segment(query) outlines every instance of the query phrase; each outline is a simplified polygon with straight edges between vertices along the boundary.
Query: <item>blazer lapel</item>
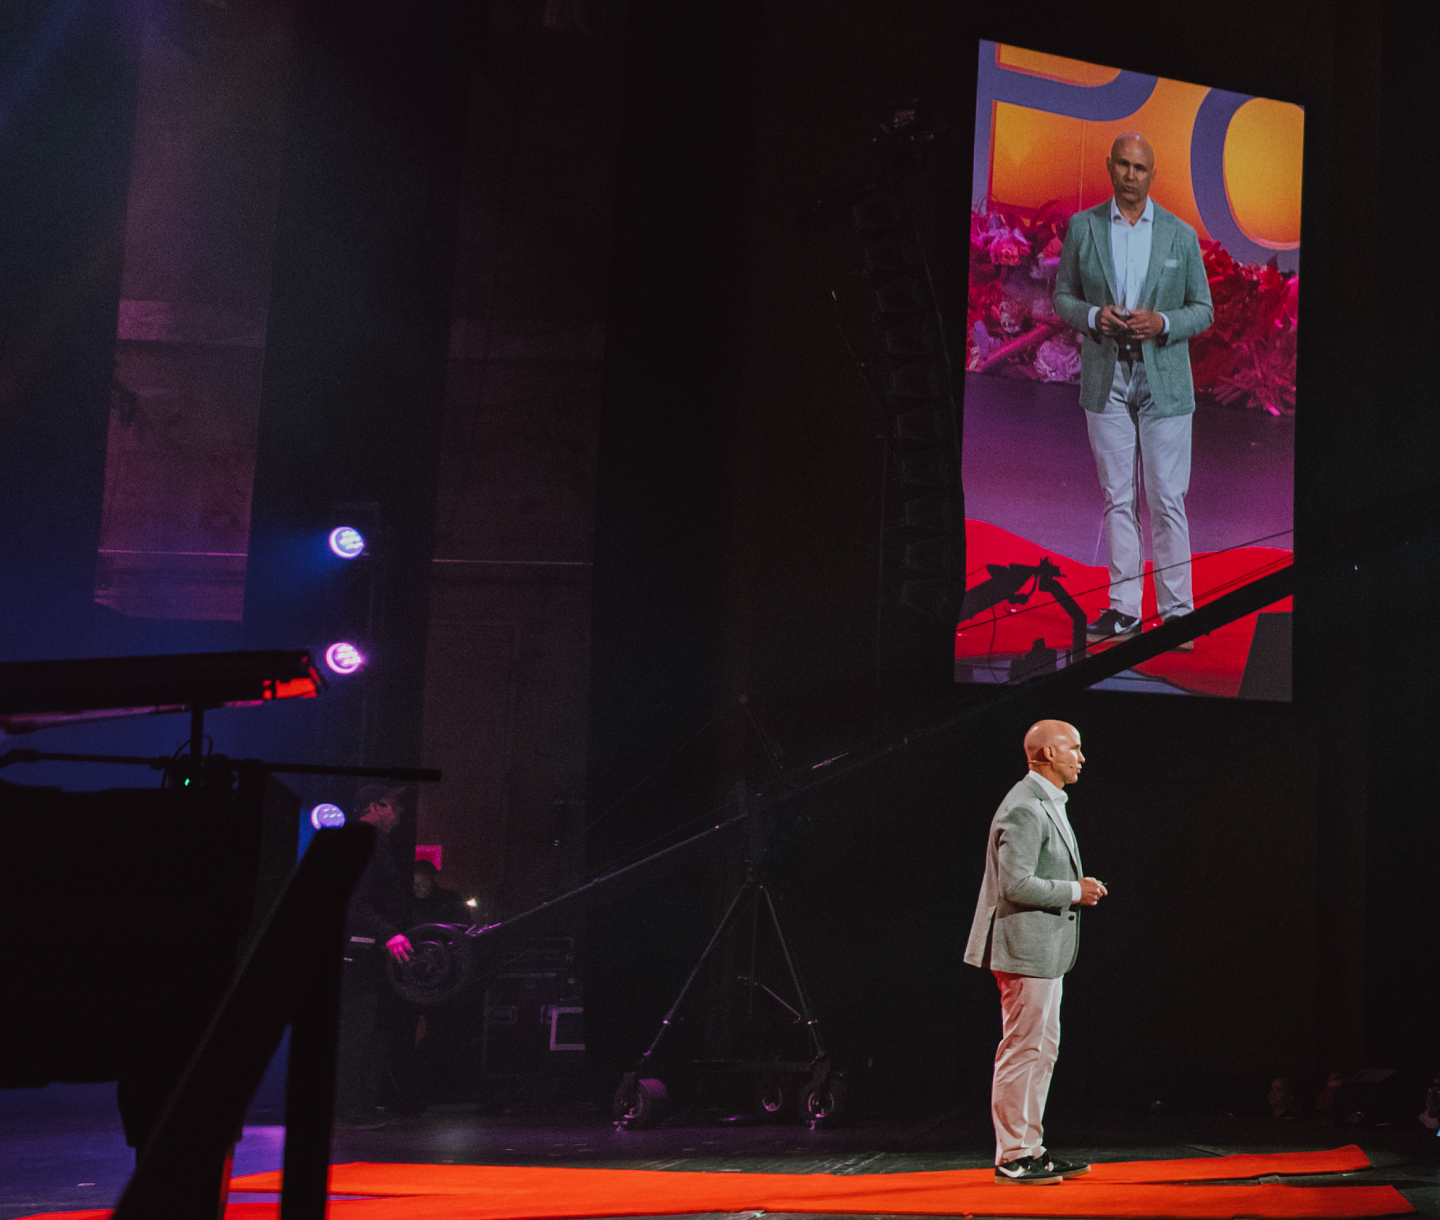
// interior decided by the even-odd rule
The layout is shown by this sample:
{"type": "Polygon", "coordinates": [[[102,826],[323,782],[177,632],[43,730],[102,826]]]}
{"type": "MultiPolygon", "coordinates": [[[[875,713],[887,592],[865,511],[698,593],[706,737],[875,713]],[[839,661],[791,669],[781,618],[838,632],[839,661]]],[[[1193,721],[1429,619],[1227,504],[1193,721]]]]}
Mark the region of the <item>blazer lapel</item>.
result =
{"type": "Polygon", "coordinates": [[[1052,803],[1044,789],[1037,783],[1032,783],[1032,787],[1041,801],[1044,811],[1059,835],[1061,842],[1065,845],[1078,879],[1082,874],[1077,848],[1071,846],[1071,840],[1074,834],[1067,835],[1064,827],[1061,823],[1052,803]]]}
{"type": "Polygon", "coordinates": [[[1144,283],[1142,308],[1153,309],[1164,261],[1169,255],[1173,246],[1175,228],[1172,218],[1156,205],[1152,221],[1152,235],[1150,256],[1144,283]]]}
{"type": "Polygon", "coordinates": [[[1110,299],[1109,304],[1118,303],[1118,297],[1114,273],[1114,265],[1111,241],[1109,207],[1108,203],[1090,211],[1090,222],[1095,243],[1095,248],[1101,260],[1104,277],[1109,289],[1110,299]]]}

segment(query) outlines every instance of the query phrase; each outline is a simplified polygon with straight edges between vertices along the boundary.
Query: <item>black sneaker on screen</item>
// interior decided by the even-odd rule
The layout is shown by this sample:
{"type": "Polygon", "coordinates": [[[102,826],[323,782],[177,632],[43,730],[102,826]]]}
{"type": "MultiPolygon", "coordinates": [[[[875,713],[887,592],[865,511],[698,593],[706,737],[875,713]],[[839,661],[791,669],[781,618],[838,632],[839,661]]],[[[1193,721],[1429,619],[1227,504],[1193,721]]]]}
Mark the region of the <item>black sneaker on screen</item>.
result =
{"type": "Polygon", "coordinates": [[[1125,615],[1111,608],[1106,610],[1092,623],[1087,624],[1086,633],[1088,643],[1095,643],[1124,638],[1137,633],[1141,627],[1138,617],[1125,615]]]}

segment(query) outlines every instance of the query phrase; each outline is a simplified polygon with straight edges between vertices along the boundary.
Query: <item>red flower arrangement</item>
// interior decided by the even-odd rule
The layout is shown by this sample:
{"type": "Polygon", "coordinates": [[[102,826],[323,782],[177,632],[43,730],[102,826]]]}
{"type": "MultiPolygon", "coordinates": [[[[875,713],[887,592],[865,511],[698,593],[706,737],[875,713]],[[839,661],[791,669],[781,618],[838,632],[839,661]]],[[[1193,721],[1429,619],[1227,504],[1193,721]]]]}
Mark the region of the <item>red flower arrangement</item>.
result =
{"type": "MultiPolygon", "coordinates": [[[[1048,204],[1027,220],[998,210],[977,209],[972,213],[966,349],[966,369],[1048,381],[1079,381],[1079,333],[1056,318],[1052,302],[1055,276],[1070,215],[1048,204]]],[[[1266,264],[1238,264],[1219,242],[1200,243],[1215,311],[1211,328],[1189,342],[1195,390],[1224,402],[1262,408],[1274,415],[1294,413],[1299,276],[1279,272],[1274,259],[1266,264]]]]}
{"type": "Polygon", "coordinates": [[[972,213],[966,361],[967,370],[1002,372],[1006,375],[1049,380],[1074,380],[1079,374],[1079,336],[1055,317],[1052,303],[1054,279],[1069,217],[1056,207],[1047,205],[1027,220],[1001,211],[977,209],[972,213]]]}
{"type": "Polygon", "coordinates": [[[1215,318],[1209,330],[1189,343],[1196,392],[1207,392],[1224,402],[1242,401],[1247,406],[1261,407],[1273,415],[1294,414],[1298,312],[1298,274],[1281,274],[1274,258],[1264,265],[1237,263],[1219,242],[1201,242],[1215,318]]]}

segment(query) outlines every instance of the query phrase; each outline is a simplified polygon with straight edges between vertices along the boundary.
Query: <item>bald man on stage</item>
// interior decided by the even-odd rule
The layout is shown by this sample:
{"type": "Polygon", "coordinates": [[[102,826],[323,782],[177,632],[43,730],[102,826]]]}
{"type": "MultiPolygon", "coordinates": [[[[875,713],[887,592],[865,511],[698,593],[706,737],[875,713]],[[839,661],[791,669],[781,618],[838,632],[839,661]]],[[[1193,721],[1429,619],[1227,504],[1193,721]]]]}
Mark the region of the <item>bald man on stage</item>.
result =
{"type": "Polygon", "coordinates": [[[1054,1184],[1089,1171],[1089,1164],[1064,1161],[1045,1150],[1042,1117],[1059,1045],[1063,977],[1077,961],[1080,906],[1094,906],[1107,892],[1104,883],[1083,874],[1077,841],[1066,812],[1066,786],[1076,782],[1084,763],[1079,731],[1060,720],[1041,720],[1029,729],[1023,741],[1029,773],[1008,792],[991,821],[983,882],[964,958],[968,964],[993,971],[1001,993],[1002,1037],[996,1054],[992,1091],[992,1115],[996,1136],[996,1182],[1020,1184],[1054,1184]]]}

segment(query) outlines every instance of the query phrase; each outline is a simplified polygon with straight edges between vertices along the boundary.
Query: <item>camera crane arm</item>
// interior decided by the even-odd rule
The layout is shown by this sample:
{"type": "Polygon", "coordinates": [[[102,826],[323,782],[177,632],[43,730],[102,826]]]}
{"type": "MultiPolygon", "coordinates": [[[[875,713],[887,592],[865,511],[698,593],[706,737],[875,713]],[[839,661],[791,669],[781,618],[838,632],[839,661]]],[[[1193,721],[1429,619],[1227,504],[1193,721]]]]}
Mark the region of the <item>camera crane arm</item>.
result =
{"type": "Polygon", "coordinates": [[[959,614],[959,622],[964,622],[1003,602],[1015,605],[1024,604],[1032,594],[1019,592],[1029,581],[1034,580],[1036,590],[1050,594],[1069,616],[1072,624],[1072,642],[1067,664],[1073,664],[1084,658],[1087,648],[1085,614],[1060,582],[1063,572],[1046,557],[1035,565],[987,565],[989,580],[966,591],[959,614]]]}

